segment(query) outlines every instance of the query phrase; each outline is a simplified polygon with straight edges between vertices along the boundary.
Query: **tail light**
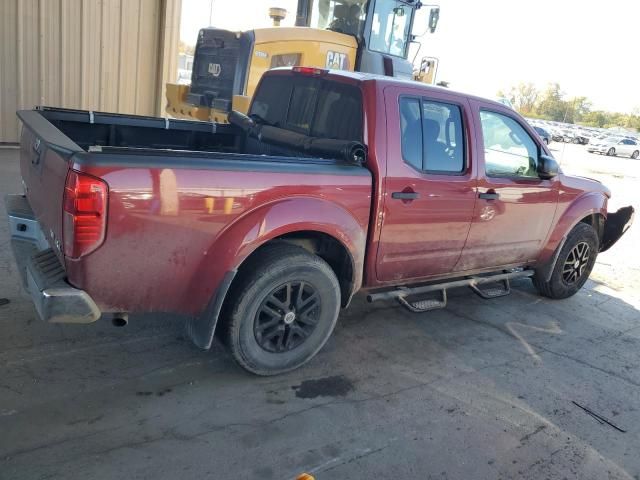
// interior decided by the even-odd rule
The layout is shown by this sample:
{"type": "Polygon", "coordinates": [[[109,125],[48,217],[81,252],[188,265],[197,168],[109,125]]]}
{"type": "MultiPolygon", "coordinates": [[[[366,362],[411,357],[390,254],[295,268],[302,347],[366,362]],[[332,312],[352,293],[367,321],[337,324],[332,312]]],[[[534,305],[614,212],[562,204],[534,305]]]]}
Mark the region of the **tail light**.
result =
{"type": "Polygon", "coordinates": [[[63,204],[63,240],[65,257],[78,258],[90,253],[99,247],[104,240],[106,229],[107,199],[108,187],[106,183],[100,179],[86,174],[70,170],[67,176],[66,180],[63,204]]]}

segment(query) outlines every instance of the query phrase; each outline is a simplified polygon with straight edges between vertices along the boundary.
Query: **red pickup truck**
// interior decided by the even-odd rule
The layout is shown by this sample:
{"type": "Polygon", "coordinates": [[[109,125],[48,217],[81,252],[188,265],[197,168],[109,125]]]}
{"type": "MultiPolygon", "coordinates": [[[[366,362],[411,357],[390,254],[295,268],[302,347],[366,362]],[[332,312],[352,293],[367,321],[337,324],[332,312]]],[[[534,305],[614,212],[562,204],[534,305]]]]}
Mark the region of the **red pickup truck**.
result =
{"type": "Polygon", "coordinates": [[[467,285],[485,298],[507,294],[511,278],[530,277],[542,295],[565,299],[583,286],[599,253],[611,247],[629,226],[634,215],[631,206],[607,214],[608,189],[596,181],[564,175],[533,129],[513,110],[494,102],[412,82],[371,75],[298,67],[269,71],[261,80],[248,115],[234,114],[229,125],[48,108],[17,112],[23,124],[20,161],[25,195],[8,197],[7,204],[16,259],[40,317],[49,322],[91,323],[102,317],[123,325],[131,312],[169,312],[186,316],[188,336],[201,348],[209,349],[215,332],[221,334],[239,364],[255,374],[269,375],[297,368],[315,355],[330,336],[340,312],[358,290],[367,289],[369,301],[392,297],[414,312],[445,306],[447,288],[467,285]]]}

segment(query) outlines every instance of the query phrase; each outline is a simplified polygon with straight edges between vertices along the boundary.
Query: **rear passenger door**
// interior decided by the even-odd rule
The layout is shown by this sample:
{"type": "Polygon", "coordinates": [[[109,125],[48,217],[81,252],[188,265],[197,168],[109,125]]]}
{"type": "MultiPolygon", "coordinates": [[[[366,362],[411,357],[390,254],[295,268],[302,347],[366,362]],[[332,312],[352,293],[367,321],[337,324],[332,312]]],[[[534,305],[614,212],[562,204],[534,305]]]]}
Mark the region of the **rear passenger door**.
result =
{"type": "Polygon", "coordinates": [[[464,97],[435,90],[388,87],[384,91],[387,126],[387,152],[384,209],[378,248],[376,270],[378,280],[383,282],[430,277],[450,272],[458,260],[467,237],[475,202],[476,173],[472,156],[473,137],[468,102],[464,97]]]}

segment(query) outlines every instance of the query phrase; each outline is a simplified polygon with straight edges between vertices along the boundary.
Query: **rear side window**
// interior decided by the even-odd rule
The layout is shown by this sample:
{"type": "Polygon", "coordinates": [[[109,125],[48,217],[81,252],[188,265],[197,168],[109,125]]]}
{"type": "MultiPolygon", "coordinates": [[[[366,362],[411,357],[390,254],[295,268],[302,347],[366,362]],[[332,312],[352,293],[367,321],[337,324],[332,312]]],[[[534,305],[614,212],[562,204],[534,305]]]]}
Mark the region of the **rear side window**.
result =
{"type": "Polygon", "coordinates": [[[464,171],[465,165],[465,159],[462,116],[460,107],[456,105],[413,97],[400,97],[400,120],[402,151],[403,157],[406,162],[418,169],[437,174],[458,174],[464,171]]]}
{"type": "Polygon", "coordinates": [[[363,114],[361,93],[359,87],[314,77],[292,76],[278,76],[264,77],[251,108],[250,114],[257,114],[269,124],[307,135],[331,139],[363,141],[363,114]]]}

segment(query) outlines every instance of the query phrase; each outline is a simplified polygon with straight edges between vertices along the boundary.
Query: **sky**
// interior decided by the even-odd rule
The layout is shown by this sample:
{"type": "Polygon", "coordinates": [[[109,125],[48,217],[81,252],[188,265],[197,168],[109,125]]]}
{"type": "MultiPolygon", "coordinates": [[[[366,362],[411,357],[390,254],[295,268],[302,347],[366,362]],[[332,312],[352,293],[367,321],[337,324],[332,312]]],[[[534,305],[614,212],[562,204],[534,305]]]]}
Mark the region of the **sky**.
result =
{"type": "MultiPolygon", "coordinates": [[[[491,98],[499,91],[521,82],[531,82],[542,89],[550,82],[558,82],[567,96],[587,96],[593,103],[593,108],[628,113],[640,108],[640,57],[637,52],[640,41],[640,2],[636,0],[610,0],[603,2],[568,0],[538,0],[534,2],[513,0],[440,0],[441,11],[437,31],[418,38],[422,45],[416,61],[425,55],[437,57],[439,61],[438,80],[448,81],[452,89],[491,98]]],[[[272,25],[267,13],[269,7],[284,7],[290,12],[281,25],[294,25],[296,0],[183,0],[181,39],[190,44],[195,43],[198,29],[211,24],[231,30],[246,30],[272,25]]],[[[427,6],[422,12],[426,23],[427,6]]],[[[416,27],[414,33],[425,31],[416,27]]]]}

